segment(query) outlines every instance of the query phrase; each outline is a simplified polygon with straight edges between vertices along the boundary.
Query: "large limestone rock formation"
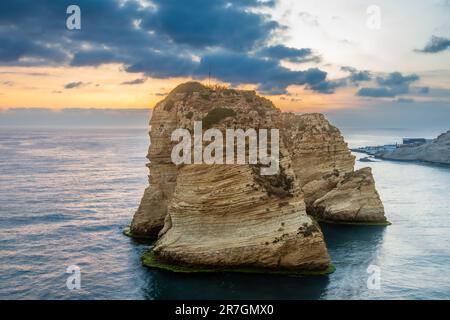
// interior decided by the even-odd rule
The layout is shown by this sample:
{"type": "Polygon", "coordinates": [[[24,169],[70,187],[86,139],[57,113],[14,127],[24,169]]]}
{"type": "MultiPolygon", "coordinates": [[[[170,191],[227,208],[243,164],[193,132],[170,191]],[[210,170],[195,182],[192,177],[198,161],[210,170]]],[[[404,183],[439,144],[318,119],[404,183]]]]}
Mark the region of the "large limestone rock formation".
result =
{"type": "Polygon", "coordinates": [[[159,233],[152,255],[160,263],[210,268],[249,268],[311,270],[325,270],[331,264],[321,231],[317,223],[307,213],[321,220],[340,222],[384,221],[384,209],[375,188],[371,172],[367,169],[354,172],[354,159],[338,129],[334,127],[320,114],[295,115],[282,113],[268,100],[258,96],[254,92],[219,88],[213,89],[191,82],[179,86],[154,108],[151,124],[151,145],[149,150],[150,168],[150,187],[146,189],[140,205],[131,225],[131,231],[133,235],[155,237],[159,233]],[[227,129],[280,129],[280,169],[277,175],[267,176],[261,174],[261,165],[223,165],[191,164],[175,166],[170,157],[174,144],[170,140],[171,132],[177,128],[185,128],[194,133],[193,121],[203,121],[203,129],[214,128],[223,132],[227,129]]]}
{"type": "Polygon", "coordinates": [[[150,188],[146,190],[140,207],[133,220],[132,233],[153,233],[162,227],[162,220],[165,216],[165,222],[153,251],[158,261],[180,265],[221,268],[249,268],[311,270],[326,270],[331,263],[320,228],[306,213],[302,192],[295,176],[289,154],[282,139],[280,143],[280,169],[277,175],[267,176],[261,175],[261,165],[220,165],[192,164],[176,166],[170,165],[168,157],[171,151],[170,132],[177,126],[194,132],[193,121],[203,121],[204,127],[218,129],[223,133],[226,128],[247,129],[272,129],[281,127],[281,113],[269,100],[256,96],[255,92],[224,89],[213,90],[195,83],[188,83],[178,87],[155,108],[151,122],[150,173],[150,188]]]}

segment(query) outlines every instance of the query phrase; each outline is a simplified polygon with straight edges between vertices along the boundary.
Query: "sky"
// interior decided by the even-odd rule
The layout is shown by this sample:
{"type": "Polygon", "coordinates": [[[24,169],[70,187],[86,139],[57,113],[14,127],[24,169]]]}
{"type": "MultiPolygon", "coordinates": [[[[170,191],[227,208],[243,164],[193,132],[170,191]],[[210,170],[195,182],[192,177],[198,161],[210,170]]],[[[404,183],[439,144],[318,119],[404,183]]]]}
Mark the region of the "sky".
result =
{"type": "Polygon", "coordinates": [[[58,0],[1,0],[0,8],[0,118],[13,120],[11,113],[23,115],[33,107],[52,111],[90,109],[150,109],[178,84],[193,79],[203,83],[226,84],[236,88],[253,89],[270,99],[283,111],[306,112],[323,112],[334,115],[356,116],[374,117],[379,121],[411,119],[415,123],[450,123],[450,0],[352,0],[214,0],[58,0]],[[80,7],[80,29],[69,30],[67,23],[76,21],[72,11],[66,13],[70,4],[80,7]]]}

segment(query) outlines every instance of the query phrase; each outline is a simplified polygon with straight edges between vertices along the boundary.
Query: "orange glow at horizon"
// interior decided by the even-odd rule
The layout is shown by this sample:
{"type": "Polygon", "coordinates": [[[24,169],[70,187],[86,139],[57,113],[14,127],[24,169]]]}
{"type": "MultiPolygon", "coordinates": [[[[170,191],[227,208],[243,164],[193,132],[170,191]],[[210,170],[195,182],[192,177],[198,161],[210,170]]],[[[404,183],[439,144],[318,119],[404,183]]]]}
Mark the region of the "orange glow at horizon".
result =
{"type": "MultiPolygon", "coordinates": [[[[56,110],[66,108],[101,108],[124,109],[150,109],[178,84],[192,80],[188,78],[159,79],[149,78],[142,84],[126,85],[122,83],[144,78],[143,74],[133,74],[125,72],[121,65],[111,65],[96,67],[32,67],[7,67],[0,70],[1,79],[0,84],[0,109],[19,108],[48,108],[56,110]],[[66,84],[81,82],[80,87],[69,89],[63,88],[66,84]]],[[[347,108],[362,102],[356,100],[351,89],[343,89],[332,95],[320,94],[306,90],[300,86],[290,86],[288,95],[266,96],[279,108],[284,111],[303,112],[320,112],[337,108],[347,108]]],[[[255,89],[254,85],[241,85],[238,89],[255,89]]],[[[222,83],[213,79],[211,83],[222,83]]]]}

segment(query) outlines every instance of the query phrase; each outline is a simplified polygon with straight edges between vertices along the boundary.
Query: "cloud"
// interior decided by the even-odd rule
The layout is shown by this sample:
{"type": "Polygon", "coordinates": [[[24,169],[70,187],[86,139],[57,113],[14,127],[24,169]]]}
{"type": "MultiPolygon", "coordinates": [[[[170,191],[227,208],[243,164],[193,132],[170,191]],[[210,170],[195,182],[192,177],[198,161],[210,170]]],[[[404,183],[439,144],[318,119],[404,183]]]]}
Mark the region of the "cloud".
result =
{"type": "Polygon", "coordinates": [[[344,66],[340,68],[342,69],[340,70],[350,73],[349,80],[355,83],[357,82],[366,81],[370,81],[372,78],[372,76],[370,72],[366,70],[362,71],[358,70],[355,68],[347,66],[344,66]]]}
{"type": "Polygon", "coordinates": [[[306,84],[313,85],[325,80],[327,73],[316,68],[311,68],[304,71],[294,71],[281,66],[278,61],[270,59],[265,59],[249,56],[243,53],[225,52],[220,52],[204,56],[195,72],[196,76],[202,78],[207,77],[210,71],[212,76],[236,85],[246,83],[259,83],[258,90],[265,94],[286,94],[288,85],[304,85],[306,84]]]}
{"type": "MultiPolygon", "coordinates": [[[[54,50],[40,43],[31,40],[28,35],[23,34],[18,27],[13,27],[9,25],[5,25],[0,21],[0,43],[2,44],[0,47],[0,62],[5,64],[12,63],[26,57],[30,60],[38,62],[43,59],[49,59],[59,62],[63,60],[65,55],[62,51],[54,50]]],[[[0,6],[0,12],[1,10],[1,5],[0,6]]]]}
{"type": "Polygon", "coordinates": [[[324,94],[333,94],[336,90],[336,89],[350,86],[354,86],[359,84],[359,82],[365,81],[369,81],[373,78],[369,71],[361,71],[349,66],[344,66],[340,69],[351,74],[346,77],[338,79],[330,80],[323,80],[317,83],[307,85],[307,88],[316,92],[324,94]]]}
{"type": "Polygon", "coordinates": [[[339,42],[339,43],[343,45],[347,45],[348,46],[357,44],[355,43],[357,42],[347,39],[342,39],[337,41],[339,42]]]}
{"type": "Polygon", "coordinates": [[[422,95],[428,95],[430,92],[430,88],[428,87],[411,87],[410,90],[410,92],[415,94],[422,95]]]}
{"type": "Polygon", "coordinates": [[[386,97],[395,97],[399,95],[410,93],[410,84],[417,81],[421,78],[415,74],[407,75],[403,75],[399,72],[393,72],[384,77],[380,76],[376,78],[376,82],[378,85],[378,87],[365,87],[358,90],[357,94],[358,96],[379,98],[386,97]]]}
{"type": "Polygon", "coordinates": [[[450,38],[439,37],[433,35],[429,41],[423,49],[418,49],[414,50],[417,52],[428,53],[436,53],[441,52],[447,50],[450,46],[450,38]]]}
{"type": "Polygon", "coordinates": [[[122,60],[119,55],[111,50],[103,49],[99,49],[87,49],[81,50],[75,53],[72,60],[70,61],[71,66],[98,66],[104,64],[118,62],[122,60]]]}
{"type": "Polygon", "coordinates": [[[181,76],[192,77],[196,79],[204,79],[210,76],[235,85],[251,83],[258,85],[258,90],[265,94],[285,94],[289,85],[294,85],[316,84],[326,79],[327,73],[316,68],[313,68],[302,71],[294,71],[280,65],[279,60],[262,58],[258,56],[254,56],[244,53],[229,51],[217,51],[217,52],[206,54],[202,56],[199,62],[193,61],[192,59],[154,53],[153,59],[147,59],[126,68],[127,72],[143,72],[146,76],[153,77],[172,77],[181,76]]]}
{"type": "Polygon", "coordinates": [[[194,70],[198,67],[198,63],[188,56],[183,56],[175,53],[167,52],[162,53],[162,52],[149,51],[144,57],[144,59],[138,58],[136,62],[126,67],[125,70],[131,73],[144,73],[147,77],[162,78],[192,76],[194,70]]]}
{"type": "Polygon", "coordinates": [[[277,22],[271,20],[265,15],[252,12],[248,8],[267,6],[274,6],[274,1],[266,1],[248,0],[244,1],[234,0],[218,0],[214,1],[204,0],[181,1],[177,0],[152,0],[158,9],[148,14],[142,21],[142,26],[157,33],[164,34],[176,43],[189,45],[195,48],[214,47],[222,47],[242,51],[251,49],[259,42],[266,40],[268,35],[280,26],[277,22]]]}
{"type": "MultiPolygon", "coordinates": [[[[282,46],[268,46],[275,32],[283,30],[283,26],[262,12],[267,8],[275,6],[275,1],[247,0],[194,0],[190,1],[154,0],[150,2],[138,0],[77,0],[82,12],[82,25],[80,31],[68,31],[65,25],[65,9],[74,2],[70,0],[55,1],[51,0],[32,1],[28,0],[0,1],[0,65],[10,66],[49,65],[78,67],[83,66],[98,66],[111,63],[121,64],[126,72],[143,74],[147,77],[159,78],[190,77],[197,79],[207,78],[211,69],[213,78],[234,84],[255,84],[262,93],[271,94],[285,93],[289,85],[307,85],[314,90],[316,84],[326,80],[327,73],[319,69],[292,70],[281,65],[282,59],[294,62],[318,62],[320,58],[307,48],[299,49],[282,46]]],[[[75,82],[66,85],[66,89],[77,88],[87,84],[75,82]]]]}
{"type": "Polygon", "coordinates": [[[413,82],[419,80],[419,76],[415,74],[404,76],[399,72],[394,72],[387,75],[389,76],[386,77],[377,77],[377,80],[378,84],[387,86],[392,87],[399,86],[408,85],[413,82]]]}
{"type": "Polygon", "coordinates": [[[320,57],[313,54],[312,50],[309,48],[304,48],[300,49],[287,47],[283,45],[278,45],[274,46],[270,46],[262,49],[256,54],[262,57],[264,57],[281,60],[285,59],[289,61],[297,63],[312,62],[316,62],[316,63],[321,61],[320,57]]]}
{"type": "Polygon", "coordinates": [[[79,81],[81,82],[71,82],[64,85],[64,89],[73,89],[83,87],[88,85],[91,83],[86,83],[79,81]]]}
{"type": "Polygon", "coordinates": [[[315,27],[319,27],[319,25],[320,25],[317,17],[310,14],[311,13],[305,12],[299,12],[298,17],[299,15],[300,20],[306,24],[315,27]]]}
{"type": "Polygon", "coordinates": [[[382,87],[383,88],[362,88],[358,90],[357,94],[358,96],[369,97],[376,97],[374,98],[383,97],[395,97],[396,93],[390,89],[382,87]]]}
{"type": "Polygon", "coordinates": [[[141,78],[133,80],[129,81],[127,81],[120,83],[123,85],[136,85],[145,83],[146,79],[144,78],[141,78]]]}
{"type": "Polygon", "coordinates": [[[334,93],[337,88],[345,87],[348,83],[346,79],[336,79],[338,80],[323,81],[316,84],[310,85],[307,87],[310,89],[317,92],[325,94],[330,94],[334,93]]]}

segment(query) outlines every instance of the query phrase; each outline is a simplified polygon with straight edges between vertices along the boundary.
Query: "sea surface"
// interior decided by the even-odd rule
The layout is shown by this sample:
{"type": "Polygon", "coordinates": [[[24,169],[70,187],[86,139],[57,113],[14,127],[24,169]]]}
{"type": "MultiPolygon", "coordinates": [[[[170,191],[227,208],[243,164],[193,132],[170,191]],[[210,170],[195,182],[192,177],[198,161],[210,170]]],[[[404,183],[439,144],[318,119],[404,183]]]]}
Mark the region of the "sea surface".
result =
{"type": "MultiPolygon", "coordinates": [[[[215,274],[186,275],[148,269],[140,265],[140,256],[149,245],[123,236],[122,229],[129,224],[147,184],[146,154],[148,145],[148,135],[145,129],[0,129],[0,299],[295,299],[450,299],[450,167],[419,163],[384,161],[365,163],[357,161],[357,167],[372,166],[377,187],[386,208],[386,215],[393,225],[386,227],[322,226],[336,272],[328,276],[298,277],[265,275],[215,274]],[[81,274],[81,289],[69,290],[65,284],[69,276],[66,271],[69,266],[79,266],[81,274]]],[[[435,137],[439,132],[417,132],[405,130],[377,130],[343,129],[344,134],[351,147],[400,142],[401,137],[435,137]]]]}

